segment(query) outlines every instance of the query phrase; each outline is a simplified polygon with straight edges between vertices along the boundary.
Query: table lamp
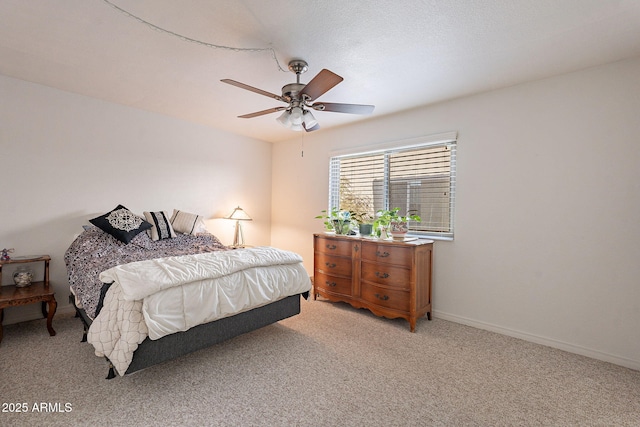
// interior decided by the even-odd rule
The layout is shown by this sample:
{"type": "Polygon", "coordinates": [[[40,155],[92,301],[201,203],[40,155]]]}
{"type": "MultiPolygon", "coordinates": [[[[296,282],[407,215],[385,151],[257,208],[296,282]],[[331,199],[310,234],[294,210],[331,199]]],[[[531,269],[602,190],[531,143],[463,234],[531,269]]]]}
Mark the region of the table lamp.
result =
{"type": "Polygon", "coordinates": [[[237,248],[244,247],[244,239],[241,225],[239,221],[251,221],[252,219],[243,209],[238,206],[227,218],[236,221],[235,231],[233,244],[232,246],[237,248]]]}

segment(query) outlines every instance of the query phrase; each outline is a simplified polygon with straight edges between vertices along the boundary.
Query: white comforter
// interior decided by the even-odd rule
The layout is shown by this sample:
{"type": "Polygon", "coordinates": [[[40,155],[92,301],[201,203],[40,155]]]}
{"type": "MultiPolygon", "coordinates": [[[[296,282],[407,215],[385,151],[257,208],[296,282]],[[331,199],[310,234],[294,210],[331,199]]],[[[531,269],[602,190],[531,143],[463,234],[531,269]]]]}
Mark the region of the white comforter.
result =
{"type": "Polygon", "coordinates": [[[100,274],[100,280],[105,283],[113,283],[105,296],[103,308],[90,327],[87,339],[95,347],[97,355],[108,357],[120,375],[124,374],[132,360],[133,352],[145,338],[156,339],[175,332],[184,331],[194,326],[246,311],[292,295],[308,291],[311,287],[310,280],[302,264],[302,259],[298,254],[269,247],[253,248],[156,259],[130,263],[109,269],[100,274]]]}

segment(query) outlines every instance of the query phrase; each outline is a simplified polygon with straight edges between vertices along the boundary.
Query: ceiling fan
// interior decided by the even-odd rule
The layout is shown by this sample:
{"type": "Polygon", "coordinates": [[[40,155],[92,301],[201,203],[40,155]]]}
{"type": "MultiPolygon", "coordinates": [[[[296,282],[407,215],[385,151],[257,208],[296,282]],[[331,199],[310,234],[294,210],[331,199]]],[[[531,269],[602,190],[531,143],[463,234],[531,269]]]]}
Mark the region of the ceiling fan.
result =
{"type": "Polygon", "coordinates": [[[289,70],[296,74],[296,83],[288,84],[282,87],[282,95],[277,95],[236,81],[229,79],[221,79],[222,82],[266,96],[286,103],[289,106],[281,106],[239,116],[239,118],[251,118],[275,112],[283,111],[282,115],[277,118],[278,122],[290,129],[298,131],[304,130],[308,132],[321,128],[310,110],[357,114],[370,114],[374,109],[374,105],[367,105],[336,103],[313,102],[319,97],[341,82],[343,78],[326,69],[321,70],[308,84],[300,83],[300,75],[308,71],[308,63],[303,60],[291,60],[288,66],[289,70]]]}

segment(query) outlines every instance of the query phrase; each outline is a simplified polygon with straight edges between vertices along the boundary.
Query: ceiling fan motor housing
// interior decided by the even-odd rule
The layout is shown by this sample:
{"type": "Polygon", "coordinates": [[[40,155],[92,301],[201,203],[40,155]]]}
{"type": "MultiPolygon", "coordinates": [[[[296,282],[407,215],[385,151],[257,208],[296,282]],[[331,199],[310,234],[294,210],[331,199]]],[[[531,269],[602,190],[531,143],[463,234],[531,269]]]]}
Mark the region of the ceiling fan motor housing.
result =
{"type": "Polygon", "coordinates": [[[299,100],[299,93],[303,90],[306,85],[299,83],[292,83],[286,85],[282,87],[282,97],[288,100],[289,102],[295,100],[299,100]]]}

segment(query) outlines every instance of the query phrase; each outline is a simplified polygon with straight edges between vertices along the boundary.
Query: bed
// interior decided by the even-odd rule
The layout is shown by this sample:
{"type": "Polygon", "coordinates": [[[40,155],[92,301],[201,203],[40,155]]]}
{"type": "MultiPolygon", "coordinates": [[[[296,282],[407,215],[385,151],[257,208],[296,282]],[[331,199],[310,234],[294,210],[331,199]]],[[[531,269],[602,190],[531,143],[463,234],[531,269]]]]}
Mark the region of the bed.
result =
{"type": "Polygon", "coordinates": [[[181,225],[180,210],[171,215],[159,212],[160,220],[145,211],[146,222],[120,205],[116,209],[91,221],[69,247],[64,256],[71,292],[70,299],[84,325],[83,341],[87,341],[94,347],[96,355],[105,357],[109,365],[108,378],[128,374],[178,357],[268,325],[300,313],[300,297],[308,298],[311,283],[300,256],[292,252],[266,247],[233,249],[225,246],[213,235],[206,232],[203,226],[195,227],[194,221],[202,221],[196,215],[188,214],[189,221],[181,225]]]}

